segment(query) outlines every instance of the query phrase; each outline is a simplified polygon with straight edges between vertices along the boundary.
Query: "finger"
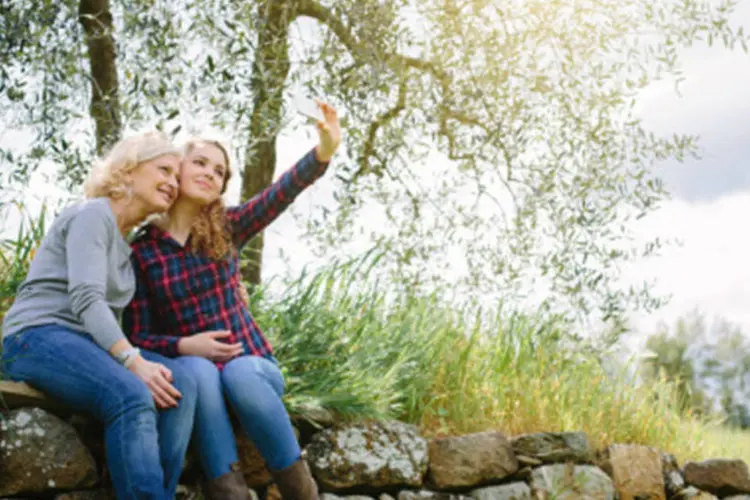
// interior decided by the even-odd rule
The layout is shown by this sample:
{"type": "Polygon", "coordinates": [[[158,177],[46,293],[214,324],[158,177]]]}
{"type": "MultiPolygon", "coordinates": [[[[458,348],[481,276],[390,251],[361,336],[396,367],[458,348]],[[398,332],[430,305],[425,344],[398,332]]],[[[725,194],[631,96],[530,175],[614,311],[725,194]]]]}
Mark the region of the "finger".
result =
{"type": "Polygon", "coordinates": [[[166,409],[172,407],[173,403],[169,401],[169,399],[166,395],[163,390],[154,384],[150,384],[149,389],[153,396],[154,400],[158,407],[166,409]]]}
{"type": "Polygon", "coordinates": [[[174,401],[176,401],[182,398],[182,394],[180,392],[172,383],[165,381],[165,382],[166,383],[162,384],[162,387],[167,393],[168,394],[176,400],[174,401]]]}
{"type": "Polygon", "coordinates": [[[156,395],[158,395],[161,400],[165,402],[170,406],[177,406],[177,400],[174,396],[170,395],[166,388],[171,385],[167,381],[162,378],[155,377],[153,380],[151,387],[152,392],[156,395]]]}
{"type": "Polygon", "coordinates": [[[222,355],[230,355],[236,352],[242,352],[242,344],[224,344],[217,349],[217,354],[222,355]]]}
{"type": "Polygon", "coordinates": [[[160,371],[167,381],[172,382],[173,378],[173,375],[170,369],[163,365],[159,365],[161,366],[159,367],[160,371]]]}
{"type": "Polygon", "coordinates": [[[227,330],[220,330],[218,331],[214,331],[209,333],[209,337],[213,339],[224,338],[231,336],[231,331],[227,330]]]}
{"type": "Polygon", "coordinates": [[[182,396],[181,394],[171,382],[165,378],[159,378],[155,378],[155,382],[167,395],[172,397],[177,399],[181,398],[182,396]]]}

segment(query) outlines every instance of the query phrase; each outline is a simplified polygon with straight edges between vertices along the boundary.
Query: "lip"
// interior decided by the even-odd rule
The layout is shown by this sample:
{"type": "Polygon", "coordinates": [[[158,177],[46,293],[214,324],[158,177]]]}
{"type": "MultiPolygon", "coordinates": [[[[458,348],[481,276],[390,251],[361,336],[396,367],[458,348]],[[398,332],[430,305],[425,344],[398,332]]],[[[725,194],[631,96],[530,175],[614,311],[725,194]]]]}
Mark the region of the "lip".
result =
{"type": "Polygon", "coordinates": [[[195,183],[199,186],[204,189],[211,189],[211,185],[206,182],[202,180],[196,180],[195,183]]]}
{"type": "Polygon", "coordinates": [[[159,192],[168,203],[172,203],[174,201],[175,195],[172,193],[161,190],[159,190],[159,192]]]}

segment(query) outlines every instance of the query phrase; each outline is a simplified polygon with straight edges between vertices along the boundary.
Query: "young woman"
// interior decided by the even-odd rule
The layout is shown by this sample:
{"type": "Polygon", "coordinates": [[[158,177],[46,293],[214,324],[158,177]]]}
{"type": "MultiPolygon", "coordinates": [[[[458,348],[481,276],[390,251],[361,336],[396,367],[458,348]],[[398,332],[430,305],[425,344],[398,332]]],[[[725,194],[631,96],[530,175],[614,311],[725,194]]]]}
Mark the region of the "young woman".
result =
{"type": "Polygon", "coordinates": [[[235,440],[224,400],[225,395],[238,416],[244,431],[254,442],[265,460],[285,500],[318,498],[317,488],[304,461],[288,415],[282,401],[284,382],[268,343],[252,318],[242,297],[238,254],[243,245],[265,228],[308,186],[324,173],[342,138],[336,110],[325,104],[320,104],[325,120],[318,122],[319,144],[276,182],[254,198],[239,206],[225,209],[221,197],[226,189],[231,173],[227,151],[220,143],[204,140],[188,142],[180,173],[180,196],[161,224],[145,226],[132,245],[138,285],[135,297],[124,315],[124,325],[132,342],[171,357],[193,355],[190,365],[198,379],[198,401],[194,434],[207,481],[205,492],[209,499],[250,499],[238,462],[235,440]]]}
{"type": "Polygon", "coordinates": [[[193,373],[182,366],[183,362],[134,348],[126,338],[119,324],[121,312],[133,296],[136,286],[126,234],[149,216],[169,209],[178,195],[177,179],[180,156],[169,140],[160,134],[146,133],[120,141],[94,170],[84,187],[88,200],[64,209],[50,227],[34,257],[27,276],[3,322],[3,358],[5,374],[15,381],[24,381],[75,409],[91,413],[104,423],[107,460],[117,499],[173,499],[192,430],[197,396],[197,385],[193,373]]]}

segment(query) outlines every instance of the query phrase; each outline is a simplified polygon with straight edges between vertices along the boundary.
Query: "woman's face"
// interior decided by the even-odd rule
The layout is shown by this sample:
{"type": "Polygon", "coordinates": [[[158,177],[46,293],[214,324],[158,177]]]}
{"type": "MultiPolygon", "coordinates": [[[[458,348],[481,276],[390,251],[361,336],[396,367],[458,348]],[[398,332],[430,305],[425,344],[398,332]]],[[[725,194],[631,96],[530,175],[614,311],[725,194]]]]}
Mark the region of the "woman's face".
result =
{"type": "Polygon", "coordinates": [[[228,169],[223,151],[214,144],[198,142],[194,145],[182,160],[180,168],[180,196],[185,197],[205,205],[210,204],[221,196],[228,169]]]}
{"type": "Polygon", "coordinates": [[[149,213],[157,213],[167,211],[177,198],[179,190],[178,178],[180,162],[180,156],[172,154],[166,154],[142,163],[127,176],[133,199],[141,202],[146,208],[149,213]]]}

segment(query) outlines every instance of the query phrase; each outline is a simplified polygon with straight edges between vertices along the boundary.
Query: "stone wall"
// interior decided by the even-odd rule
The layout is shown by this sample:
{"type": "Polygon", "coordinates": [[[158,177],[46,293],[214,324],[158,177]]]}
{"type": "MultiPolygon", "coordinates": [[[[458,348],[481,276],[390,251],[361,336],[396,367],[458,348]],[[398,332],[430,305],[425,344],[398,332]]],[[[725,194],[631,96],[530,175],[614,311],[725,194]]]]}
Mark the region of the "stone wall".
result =
{"type": "MultiPolygon", "coordinates": [[[[301,420],[296,421],[304,454],[325,500],[341,498],[391,500],[450,500],[593,499],[649,500],[670,499],[715,499],[750,500],[750,473],[746,464],[738,460],[719,459],[678,464],[673,457],[654,448],[616,443],[603,450],[593,450],[587,436],[581,432],[539,433],[508,437],[499,431],[425,440],[416,427],[399,422],[337,424],[323,418],[323,427],[301,420]]],[[[111,499],[106,468],[103,462],[102,428],[88,418],[24,406],[4,414],[0,439],[0,498],[75,500],[111,499]]],[[[263,462],[250,442],[241,437],[238,442],[244,471],[249,484],[259,496],[273,498],[277,493],[263,462]]],[[[191,453],[182,477],[179,498],[200,499],[200,473],[191,453]]]]}

